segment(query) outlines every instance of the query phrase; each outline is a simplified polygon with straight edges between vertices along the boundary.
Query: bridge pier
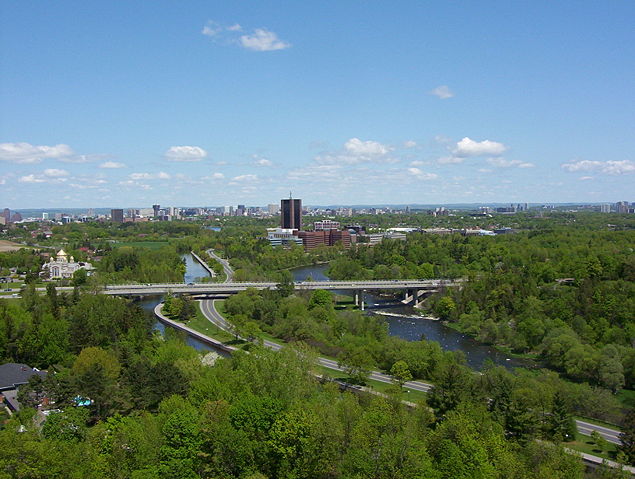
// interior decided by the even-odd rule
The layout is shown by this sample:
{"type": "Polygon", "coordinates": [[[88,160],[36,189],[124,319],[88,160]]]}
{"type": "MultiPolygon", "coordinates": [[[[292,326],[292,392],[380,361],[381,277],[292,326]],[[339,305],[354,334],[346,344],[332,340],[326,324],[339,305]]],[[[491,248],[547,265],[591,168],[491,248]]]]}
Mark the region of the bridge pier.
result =
{"type": "Polygon", "coordinates": [[[355,306],[358,306],[363,312],[365,307],[364,303],[363,294],[363,290],[355,290],[354,293],[354,302],[355,306]]]}

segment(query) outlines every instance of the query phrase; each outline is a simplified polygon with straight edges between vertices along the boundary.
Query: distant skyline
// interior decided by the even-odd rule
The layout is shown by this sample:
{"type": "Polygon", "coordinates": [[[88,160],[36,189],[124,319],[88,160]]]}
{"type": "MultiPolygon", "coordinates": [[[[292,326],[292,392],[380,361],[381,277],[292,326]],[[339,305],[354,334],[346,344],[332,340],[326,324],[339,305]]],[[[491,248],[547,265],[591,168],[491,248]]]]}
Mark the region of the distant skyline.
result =
{"type": "Polygon", "coordinates": [[[154,204],[187,206],[277,203],[291,191],[307,205],[334,204],[579,203],[635,201],[635,28],[635,1],[493,2],[375,2],[347,1],[250,3],[205,1],[110,2],[60,0],[56,2],[4,2],[0,19],[0,206],[14,209],[148,206],[154,204]]]}

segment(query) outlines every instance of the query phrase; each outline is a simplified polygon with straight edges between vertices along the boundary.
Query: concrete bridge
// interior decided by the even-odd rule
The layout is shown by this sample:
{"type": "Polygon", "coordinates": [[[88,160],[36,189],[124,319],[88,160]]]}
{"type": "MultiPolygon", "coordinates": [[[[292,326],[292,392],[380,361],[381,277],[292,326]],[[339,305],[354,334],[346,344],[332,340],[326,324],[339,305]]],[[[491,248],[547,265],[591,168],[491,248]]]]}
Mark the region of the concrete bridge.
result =
{"type": "MultiPolygon", "coordinates": [[[[432,279],[430,280],[404,280],[352,281],[299,281],[294,283],[295,290],[324,290],[347,291],[353,292],[356,299],[356,303],[363,308],[363,291],[404,291],[404,299],[414,302],[418,301],[420,295],[437,291],[442,288],[459,286],[463,280],[450,280],[432,279]]],[[[258,289],[276,289],[277,283],[273,282],[226,282],[224,283],[161,283],[143,284],[109,285],[105,286],[102,292],[111,295],[134,296],[160,295],[169,293],[174,294],[186,294],[201,297],[225,297],[251,288],[258,289]]]]}

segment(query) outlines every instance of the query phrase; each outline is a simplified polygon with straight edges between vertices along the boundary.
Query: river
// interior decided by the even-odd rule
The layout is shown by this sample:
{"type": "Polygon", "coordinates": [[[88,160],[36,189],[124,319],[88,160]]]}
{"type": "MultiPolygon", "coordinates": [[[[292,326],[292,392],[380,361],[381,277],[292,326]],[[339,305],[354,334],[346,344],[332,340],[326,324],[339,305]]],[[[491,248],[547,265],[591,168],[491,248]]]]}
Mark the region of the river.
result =
{"type": "MultiPolygon", "coordinates": [[[[368,293],[364,293],[364,300],[366,307],[366,314],[372,315],[387,323],[389,334],[410,341],[416,341],[422,338],[438,342],[442,349],[449,351],[462,351],[465,355],[467,364],[474,369],[480,370],[488,359],[499,365],[509,368],[520,367],[531,368],[536,366],[533,361],[513,358],[489,346],[479,342],[467,335],[460,333],[438,321],[424,319],[417,315],[414,309],[394,300],[390,300],[368,293]],[[378,312],[386,314],[394,314],[397,316],[389,316],[378,314],[378,312]]],[[[329,281],[326,271],[328,264],[302,267],[291,270],[295,281],[304,281],[310,278],[317,281],[329,281]]],[[[342,291],[338,294],[352,294],[346,291],[342,291]]]]}
{"type": "MultiPolygon", "coordinates": [[[[186,272],[183,279],[185,283],[195,282],[201,278],[209,277],[207,270],[195,260],[191,254],[184,254],[180,256],[185,260],[186,272]]],[[[192,336],[186,335],[186,343],[198,350],[205,351],[213,351],[224,357],[230,356],[227,352],[215,349],[209,345],[200,341],[192,336]]],[[[148,296],[140,300],[138,304],[154,318],[154,309],[158,303],[162,301],[162,296],[148,296]]],[[[164,334],[166,326],[156,319],[154,329],[164,334]]]]}
{"type": "MultiPolygon", "coordinates": [[[[417,315],[414,309],[392,299],[386,299],[370,293],[364,293],[364,300],[366,307],[366,314],[373,315],[378,319],[387,323],[389,334],[410,341],[417,341],[423,338],[428,340],[437,341],[443,350],[452,351],[462,351],[465,355],[467,364],[471,367],[478,370],[482,368],[486,360],[490,360],[507,368],[522,367],[534,368],[536,364],[532,361],[509,357],[496,349],[479,342],[468,336],[446,326],[442,322],[424,319],[417,315]],[[377,314],[382,313],[389,315],[377,314]]],[[[310,278],[319,281],[329,281],[326,271],[328,264],[295,268],[292,272],[295,281],[304,281],[310,278]]],[[[201,278],[209,276],[208,272],[188,253],[181,256],[185,260],[186,270],[184,277],[184,283],[195,282],[201,278]]],[[[152,315],[155,305],[163,299],[159,296],[152,296],[139,301],[139,305],[152,315]]],[[[211,351],[212,347],[188,335],[186,343],[199,350],[211,351]]],[[[164,333],[165,325],[157,320],[153,328],[164,333]]],[[[342,291],[338,294],[352,294],[346,291],[342,291]]]]}

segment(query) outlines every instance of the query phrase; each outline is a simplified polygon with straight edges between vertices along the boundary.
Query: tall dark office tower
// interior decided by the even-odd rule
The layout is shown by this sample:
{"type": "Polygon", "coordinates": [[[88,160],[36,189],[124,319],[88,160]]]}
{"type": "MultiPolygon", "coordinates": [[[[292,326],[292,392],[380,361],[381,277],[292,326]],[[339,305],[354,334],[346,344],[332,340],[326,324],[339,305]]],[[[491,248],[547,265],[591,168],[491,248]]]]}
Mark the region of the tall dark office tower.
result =
{"type": "Polygon", "coordinates": [[[290,229],[295,229],[300,230],[302,225],[302,206],[301,199],[294,199],[290,198],[281,200],[281,228],[290,229]]]}
{"type": "Polygon", "coordinates": [[[153,206],[152,204],[154,218],[156,218],[159,216],[160,206],[159,204],[154,204],[153,206]]]}
{"type": "Polygon", "coordinates": [[[111,212],[111,221],[113,222],[122,223],[124,222],[123,209],[112,209],[111,212]]]}

